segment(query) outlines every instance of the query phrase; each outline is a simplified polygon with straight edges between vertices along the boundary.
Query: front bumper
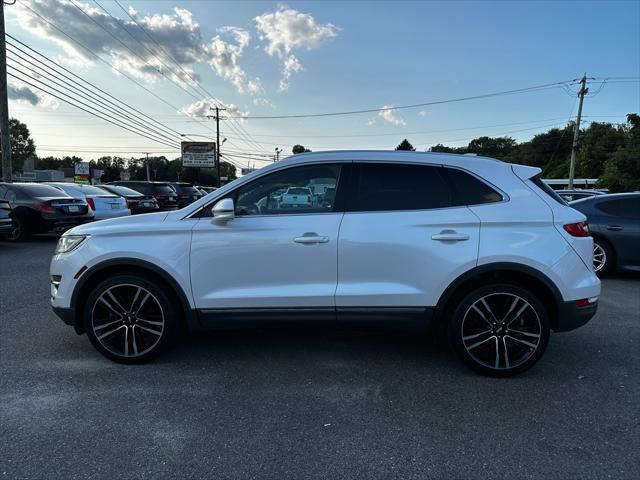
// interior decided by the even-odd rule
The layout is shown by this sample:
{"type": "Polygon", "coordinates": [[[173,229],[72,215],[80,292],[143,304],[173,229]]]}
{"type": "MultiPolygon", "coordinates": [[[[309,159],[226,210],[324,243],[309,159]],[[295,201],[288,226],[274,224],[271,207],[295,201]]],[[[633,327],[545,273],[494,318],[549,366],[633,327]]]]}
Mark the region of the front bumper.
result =
{"type": "Polygon", "coordinates": [[[597,313],[598,302],[585,306],[580,307],[576,305],[575,301],[571,301],[567,302],[563,302],[558,305],[558,314],[557,325],[554,331],[559,332],[567,332],[578,328],[586,324],[597,313]]]}

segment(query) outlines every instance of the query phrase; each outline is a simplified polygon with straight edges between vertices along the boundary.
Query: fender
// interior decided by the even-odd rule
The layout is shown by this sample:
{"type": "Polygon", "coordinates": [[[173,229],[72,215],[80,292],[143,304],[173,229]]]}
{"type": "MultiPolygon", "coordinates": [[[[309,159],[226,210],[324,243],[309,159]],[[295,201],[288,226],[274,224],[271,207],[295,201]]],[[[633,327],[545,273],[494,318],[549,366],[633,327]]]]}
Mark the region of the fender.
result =
{"type": "Polygon", "coordinates": [[[191,324],[194,316],[193,311],[189,302],[188,298],[180,284],[168,273],[163,269],[154,264],[147,261],[134,258],[117,258],[103,261],[91,267],[81,275],[74,289],[71,297],[70,306],[73,311],[74,323],[77,331],[83,327],[78,324],[77,311],[78,297],[79,293],[90,280],[97,274],[111,267],[135,267],[147,269],[158,275],[166,281],[176,294],[179,300],[186,317],[188,324],[191,324]]]}
{"type": "Polygon", "coordinates": [[[473,268],[465,272],[455,279],[445,290],[441,296],[436,306],[434,314],[434,318],[440,318],[446,305],[458,288],[467,281],[477,276],[494,272],[504,271],[524,274],[534,278],[546,287],[552,294],[554,306],[559,309],[563,302],[562,296],[560,292],[553,282],[542,272],[532,267],[521,264],[509,262],[496,262],[494,263],[484,264],[473,268]]]}

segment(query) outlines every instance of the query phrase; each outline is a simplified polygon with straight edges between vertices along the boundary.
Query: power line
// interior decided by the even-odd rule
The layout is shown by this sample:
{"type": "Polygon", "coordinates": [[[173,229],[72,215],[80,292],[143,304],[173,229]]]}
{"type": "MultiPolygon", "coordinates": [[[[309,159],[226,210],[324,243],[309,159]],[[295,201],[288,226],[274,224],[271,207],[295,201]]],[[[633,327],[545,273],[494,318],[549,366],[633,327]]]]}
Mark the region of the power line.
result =
{"type": "MultiPolygon", "coordinates": [[[[120,4],[118,0],[114,1],[119,7],[144,34],[158,47],[160,51],[178,67],[204,94],[205,97],[209,97],[219,104],[218,106],[223,106],[223,103],[201,85],[190,73],[186,71],[178,61],[168,52],[164,48],[148,31],[144,26],[140,25],[134,17],[120,4]]],[[[251,144],[252,143],[260,149],[263,148],[254,142],[252,137],[244,128],[241,123],[233,121],[231,125],[237,125],[231,129],[233,130],[245,139],[244,140],[251,144]]],[[[192,87],[194,91],[196,91],[194,87],[192,87]]]]}
{"type": "Polygon", "coordinates": [[[61,101],[71,105],[107,122],[141,136],[145,137],[153,141],[172,147],[174,146],[165,142],[165,141],[156,139],[134,130],[128,127],[108,119],[97,113],[91,111],[67,99],[53,93],[37,85],[7,71],[7,75],[11,76],[16,79],[37,89],[44,92],[61,101]]]}
{"type": "MultiPolygon", "coordinates": [[[[37,78],[30,75],[12,65],[11,66],[19,72],[51,88],[54,88],[44,83],[41,79],[44,79],[66,89],[81,95],[84,100],[88,100],[99,106],[92,108],[106,110],[118,116],[125,117],[117,120],[135,128],[139,128],[150,134],[164,138],[170,141],[174,141],[171,134],[158,130],[139,119],[133,117],[119,106],[112,107],[113,102],[109,102],[105,103],[103,98],[98,97],[77,82],[71,80],[71,83],[67,82],[49,71],[45,70],[39,65],[29,61],[25,58],[19,58],[17,59],[6,57],[13,62],[26,62],[40,71],[32,70],[34,74],[38,76],[37,78]],[[81,88],[79,92],[75,85],[81,88]]],[[[67,95],[79,101],[74,95],[63,92],[67,95]]],[[[30,68],[23,63],[19,64],[21,67],[30,68]]],[[[9,51],[14,56],[15,52],[9,51]]],[[[105,111],[101,111],[106,115],[105,111]]]]}
{"type": "Polygon", "coordinates": [[[338,116],[389,111],[417,108],[442,104],[459,102],[508,95],[524,93],[549,89],[559,88],[575,80],[566,80],[568,81],[557,82],[528,87],[485,94],[441,100],[392,107],[374,108],[358,110],[305,114],[289,114],[289,115],[229,117],[227,118],[262,119],[308,118],[315,117],[321,117],[338,116]]]}

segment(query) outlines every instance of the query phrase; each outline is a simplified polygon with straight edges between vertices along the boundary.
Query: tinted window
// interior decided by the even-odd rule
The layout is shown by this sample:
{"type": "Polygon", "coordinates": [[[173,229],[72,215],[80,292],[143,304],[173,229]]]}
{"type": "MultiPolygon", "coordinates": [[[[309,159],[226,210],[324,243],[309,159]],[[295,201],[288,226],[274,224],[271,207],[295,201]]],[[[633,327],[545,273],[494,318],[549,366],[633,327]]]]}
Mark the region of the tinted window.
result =
{"type": "Polygon", "coordinates": [[[351,195],[346,208],[351,211],[420,210],[447,207],[453,205],[453,193],[445,177],[445,173],[443,167],[401,164],[372,164],[358,164],[354,170],[351,195]]]}
{"type": "Polygon", "coordinates": [[[164,194],[165,195],[171,195],[175,196],[175,192],[173,188],[168,184],[153,184],[152,190],[156,193],[164,194]]]}
{"type": "Polygon", "coordinates": [[[531,182],[550,197],[559,203],[563,205],[567,205],[567,202],[563,198],[558,195],[555,190],[554,190],[540,178],[540,175],[534,176],[536,177],[531,178],[531,182]]]}
{"type": "Polygon", "coordinates": [[[597,209],[612,216],[636,219],[640,219],[640,197],[631,197],[627,198],[622,198],[603,201],[597,203],[596,206],[597,209]]]}
{"type": "Polygon", "coordinates": [[[235,193],[236,215],[260,215],[298,213],[320,213],[333,211],[335,196],[327,192],[335,192],[341,169],[340,165],[315,165],[292,168],[265,176],[239,188],[235,193]],[[294,191],[304,193],[301,195],[292,194],[294,191]]]}
{"type": "Polygon", "coordinates": [[[37,184],[26,184],[14,185],[13,188],[20,192],[25,194],[30,197],[65,197],[66,193],[63,192],[54,187],[47,185],[37,184]]]}
{"type": "Polygon", "coordinates": [[[103,187],[104,189],[122,196],[140,196],[142,195],[138,192],[130,188],[121,186],[110,185],[108,186],[103,187]]]}
{"type": "Polygon", "coordinates": [[[178,193],[184,195],[200,195],[200,192],[193,186],[189,184],[172,184],[173,189],[178,193]]]}
{"type": "Polygon", "coordinates": [[[470,174],[460,170],[447,167],[446,171],[455,190],[456,196],[456,204],[469,205],[473,205],[487,203],[498,202],[502,200],[502,195],[497,192],[486,184],[470,174]]]}

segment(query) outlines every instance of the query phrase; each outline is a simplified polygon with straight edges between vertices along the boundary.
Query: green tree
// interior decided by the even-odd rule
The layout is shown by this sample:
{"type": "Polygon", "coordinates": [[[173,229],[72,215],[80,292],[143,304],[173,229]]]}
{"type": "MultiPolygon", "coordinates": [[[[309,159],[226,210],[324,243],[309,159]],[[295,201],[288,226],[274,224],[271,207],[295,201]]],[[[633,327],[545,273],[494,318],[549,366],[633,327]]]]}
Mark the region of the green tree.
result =
{"type": "Polygon", "coordinates": [[[30,136],[30,132],[26,124],[23,123],[16,119],[9,119],[9,130],[11,147],[12,169],[14,173],[22,170],[24,162],[27,158],[35,157],[36,152],[36,148],[33,140],[30,136]]]}
{"type": "Polygon", "coordinates": [[[603,174],[599,177],[598,187],[607,188],[613,192],[633,191],[640,190],[640,117],[636,114],[628,114],[627,119],[628,126],[625,128],[627,135],[627,144],[619,149],[605,161],[603,174]]]}
{"type": "Polygon", "coordinates": [[[480,156],[485,156],[500,159],[506,158],[515,148],[517,144],[513,138],[509,137],[493,137],[483,136],[471,141],[466,149],[470,153],[475,153],[480,156]]]}
{"type": "Polygon", "coordinates": [[[293,154],[298,154],[303,153],[310,152],[312,151],[306,148],[303,145],[297,144],[293,146],[292,151],[293,154]]]}
{"type": "Polygon", "coordinates": [[[407,139],[403,139],[401,143],[394,149],[397,150],[410,151],[414,151],[416,150],[413,146],[407,139]]]}

